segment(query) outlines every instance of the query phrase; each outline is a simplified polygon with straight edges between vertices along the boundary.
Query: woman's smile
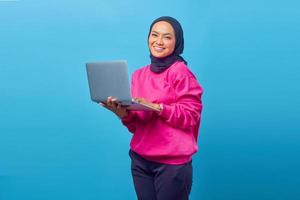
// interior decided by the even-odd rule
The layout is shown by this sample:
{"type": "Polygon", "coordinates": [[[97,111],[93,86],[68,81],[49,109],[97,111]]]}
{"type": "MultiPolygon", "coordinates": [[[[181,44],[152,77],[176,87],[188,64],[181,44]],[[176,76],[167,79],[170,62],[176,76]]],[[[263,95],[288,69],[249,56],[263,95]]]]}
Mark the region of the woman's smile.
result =
{"type": "Polygon", "coordinates": [[[155,46],[154,46],[154,49],[159,52],[161,52],[166,48],[155,46]]]}

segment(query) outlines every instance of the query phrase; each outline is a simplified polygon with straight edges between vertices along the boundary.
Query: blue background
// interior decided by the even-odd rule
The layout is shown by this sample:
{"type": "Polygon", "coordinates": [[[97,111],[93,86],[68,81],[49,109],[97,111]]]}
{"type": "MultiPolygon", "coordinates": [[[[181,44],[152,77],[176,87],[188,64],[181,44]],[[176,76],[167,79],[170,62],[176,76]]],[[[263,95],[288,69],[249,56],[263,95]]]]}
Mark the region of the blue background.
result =
{"type": "Polygon", "coordinates": [[[149,63],[149,55],[146,40],[150,23],[156,18],[163,15],[171,15],[181,22],[185,32],[185,57],[205,91],[203,98],[204,107],[199,140],[200,151],[194,156],[194,178],[191,200],[210,200],[297,199],[300,195],[299,185],[300,181],[300,123],[300,88],[299,38],[300,26],[299,1],[275,1],[201,0],[185,1],[170,0],[164,1],[158,0],[144,1],[132,0],[70,1],[46,0],[40,1],[21,0],[13,2],[0,2],[0,199],[8,200],[31,199],[29,200],[78,199],[92,200],[101,199],[117,200],[124,199],[136,199],[130,173],[130,162],[128,151],[131,136],[115,116],[90,101],[84,63],[88,61],[127,59],[131,73],[138,68],[149,63]]]}

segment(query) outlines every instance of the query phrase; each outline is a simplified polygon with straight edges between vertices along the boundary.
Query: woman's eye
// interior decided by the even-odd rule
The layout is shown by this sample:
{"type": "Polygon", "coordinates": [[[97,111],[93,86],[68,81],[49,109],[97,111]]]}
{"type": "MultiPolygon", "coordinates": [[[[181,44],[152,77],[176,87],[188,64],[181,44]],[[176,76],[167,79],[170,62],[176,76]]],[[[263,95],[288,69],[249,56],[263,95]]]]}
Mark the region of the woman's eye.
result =
{"type": "Polygon", "coordinates": [[[157,34],[152,33],[151,36],[153,37],[157,37],[157,34]]]}

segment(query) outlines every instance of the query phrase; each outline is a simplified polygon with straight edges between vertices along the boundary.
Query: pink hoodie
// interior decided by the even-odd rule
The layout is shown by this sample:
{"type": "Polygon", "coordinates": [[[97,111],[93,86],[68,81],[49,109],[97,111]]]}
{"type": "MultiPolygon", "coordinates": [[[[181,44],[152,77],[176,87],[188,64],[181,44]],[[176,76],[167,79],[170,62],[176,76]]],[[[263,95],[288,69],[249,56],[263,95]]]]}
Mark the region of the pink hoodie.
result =
{"type": "Polygon", "coordinates": [[[161,104],[163,108],[161,112],[157,113],[153,111],[130,111],[128,116],[122,120],[123,123],[133,135],[130,145],[131,149],[146,159],[160,163],[169,164],[182,164],[190,161],[193,154],[198,151],[197,141],[200,122],[200,116],[202,109],[201,97],[203,90],[192,73],[184,63],[177,61],[170,67],[161,73],[157,74],[150,71],[150,64],[134,72],[132,76],[131,91],[133,97],[143,98],[152,102],[161,104]]]}

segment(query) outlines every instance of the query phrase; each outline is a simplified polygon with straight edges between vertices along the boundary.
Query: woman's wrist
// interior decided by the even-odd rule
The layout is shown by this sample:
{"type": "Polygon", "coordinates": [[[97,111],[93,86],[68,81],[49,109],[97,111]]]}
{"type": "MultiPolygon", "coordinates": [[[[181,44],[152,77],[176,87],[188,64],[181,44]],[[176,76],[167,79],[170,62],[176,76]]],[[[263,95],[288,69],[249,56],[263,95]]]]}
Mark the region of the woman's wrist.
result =
{"type": "Polygon", "coordinates": [[[120,119],[123,119],[127,117],[129,115],[127,114],[123,114],[121,115],[117,114],[120,119]]]}
{"type": "Polygon", "coordinates": [[[128,115],[128,111],[127,111],[123,113],[116,113],[120,119],[124,119],[124,118],[128,117],[129,113],[128,115]]]}
{"type": "Polygon", "coordinates": [[[161,104],[155,104],[154,107],[155,107],[157,112],[160,113],[162,111],[163,107],[163,105],[161,104]]]}

